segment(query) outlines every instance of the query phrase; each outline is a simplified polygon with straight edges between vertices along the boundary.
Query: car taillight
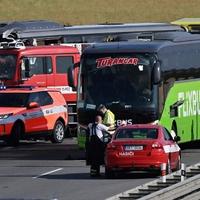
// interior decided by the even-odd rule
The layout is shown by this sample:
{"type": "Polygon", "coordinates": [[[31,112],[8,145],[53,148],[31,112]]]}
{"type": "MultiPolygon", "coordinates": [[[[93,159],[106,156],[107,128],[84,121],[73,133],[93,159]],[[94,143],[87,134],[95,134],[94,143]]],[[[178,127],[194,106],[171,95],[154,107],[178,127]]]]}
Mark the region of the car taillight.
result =
{"type": "Polygon", "coordinates": [[[157,142],[152,144],[152,149],[163,149],[163,146],[159,143],[157,142]]]}

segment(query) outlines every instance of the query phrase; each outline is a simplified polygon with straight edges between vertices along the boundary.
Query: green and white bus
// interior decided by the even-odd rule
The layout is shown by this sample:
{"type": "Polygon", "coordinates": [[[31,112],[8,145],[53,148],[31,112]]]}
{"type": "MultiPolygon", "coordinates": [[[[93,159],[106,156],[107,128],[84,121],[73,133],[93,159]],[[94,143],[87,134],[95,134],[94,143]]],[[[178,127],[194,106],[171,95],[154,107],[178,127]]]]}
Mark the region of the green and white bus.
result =
{"type": "Polygon", "coordinates": [[[80,66],[78,85],[78,95],[77,104],[78,122],[79,126],[78,131],[78,141],[80,146],[84,147],[85,129],[89,122],[93,122],[94,118],[97,113],[97,107],[101,104],[105,105],[116,115],[116,125],[120,124],[121,120],[126,120],[127,124],[146,123],[158,123],[163,125],[170,131],[172,131],[181,138],[181,143],[188,142],[200,139],[200,35],[192,34],[185,32],[160,32],[147,36],[146,34],[143,40],[141,34],[139,38],[132,41],[97,44],[87,48],[82,55],[80,66]]]}

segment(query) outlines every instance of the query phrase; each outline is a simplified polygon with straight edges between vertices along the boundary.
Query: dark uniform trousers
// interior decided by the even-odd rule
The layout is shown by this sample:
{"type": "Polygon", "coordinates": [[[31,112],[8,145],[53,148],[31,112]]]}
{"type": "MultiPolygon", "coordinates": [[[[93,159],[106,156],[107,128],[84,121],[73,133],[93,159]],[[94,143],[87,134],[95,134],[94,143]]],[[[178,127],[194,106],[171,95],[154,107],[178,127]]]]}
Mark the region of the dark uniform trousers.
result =
{"type": "Polygon", "coordinates": [[[91,128],[95,131],[92,131],[94,134],[88,137],[88,138],[86,141],[86,164],[91,166],[90,169],[90,175],[93,176],[99,176],[100,174],[100,165],[104,164],[104,160],[105,144],[100,140],[96,134],[96,126],[95,125],[91,128]]]}

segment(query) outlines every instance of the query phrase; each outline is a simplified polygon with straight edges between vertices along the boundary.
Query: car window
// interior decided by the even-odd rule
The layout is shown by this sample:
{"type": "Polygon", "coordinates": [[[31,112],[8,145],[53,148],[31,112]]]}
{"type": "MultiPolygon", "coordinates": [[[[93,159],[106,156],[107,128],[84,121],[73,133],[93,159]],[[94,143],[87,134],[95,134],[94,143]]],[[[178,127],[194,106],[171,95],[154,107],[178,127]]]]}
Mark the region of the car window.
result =
{"type": "Polygon", "coordinates": [[[28,93],[0,93],[0,107],[25,107],[27,104],[28,99],[29,95],[28,93]]]}
{"type": "Polygon", "coordinates": [[[165,128],[163,128],[164,139],[168,141],[169,140],[173,140],[173,139],[169,131],[165,128]]]}
{"type": "Polygon", "coordinates": [[[136,128],[132,129],[121,129],[116,133],[116,137],[114,138],[119,139],[127,138],[138,139],[157,139],[158,137],[158,130],[155,128],[149,129],[151,128],[136,128]]]}
{"type": "Polygon", "coordinates": [[[36,102],[41,106],[49,105],[53,103],[53,100],[50,95],[46,92],[34,92],[36,93],[31,93],[29,100],[29,104],[31,102],[36,102]]]}
{"type": "Polygon", "coordinates": [[[40,104],[41,106],[48,105],[52,104],[53,103],[53,99],[51,97],[48,93],[49,92],[40,92],[39,94],[40,100],[40,104]]]}

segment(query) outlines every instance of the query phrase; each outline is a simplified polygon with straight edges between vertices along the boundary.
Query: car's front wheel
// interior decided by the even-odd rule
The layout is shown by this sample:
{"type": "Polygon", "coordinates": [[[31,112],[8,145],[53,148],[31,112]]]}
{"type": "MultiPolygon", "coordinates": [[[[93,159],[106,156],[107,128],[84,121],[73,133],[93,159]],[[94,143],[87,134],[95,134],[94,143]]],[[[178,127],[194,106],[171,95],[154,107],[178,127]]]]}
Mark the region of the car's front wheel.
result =
{"type": "Polygon", "coordinates": [[[64,125],[60,120],[57,120],[54,126],[53,132],[51,138],[51,142],[54,143],[62,143],[64,139],[65,134],[65,130],[64,125]]]}
{"type": "Polygon", "coordinates": [[[11,134],[7,140],[6,141],[9,145],[14,146],[15,146],[19,145],[20,137],[22,133],[22,125],[19,123],[15,123],[12,129],[11,134]]]}

